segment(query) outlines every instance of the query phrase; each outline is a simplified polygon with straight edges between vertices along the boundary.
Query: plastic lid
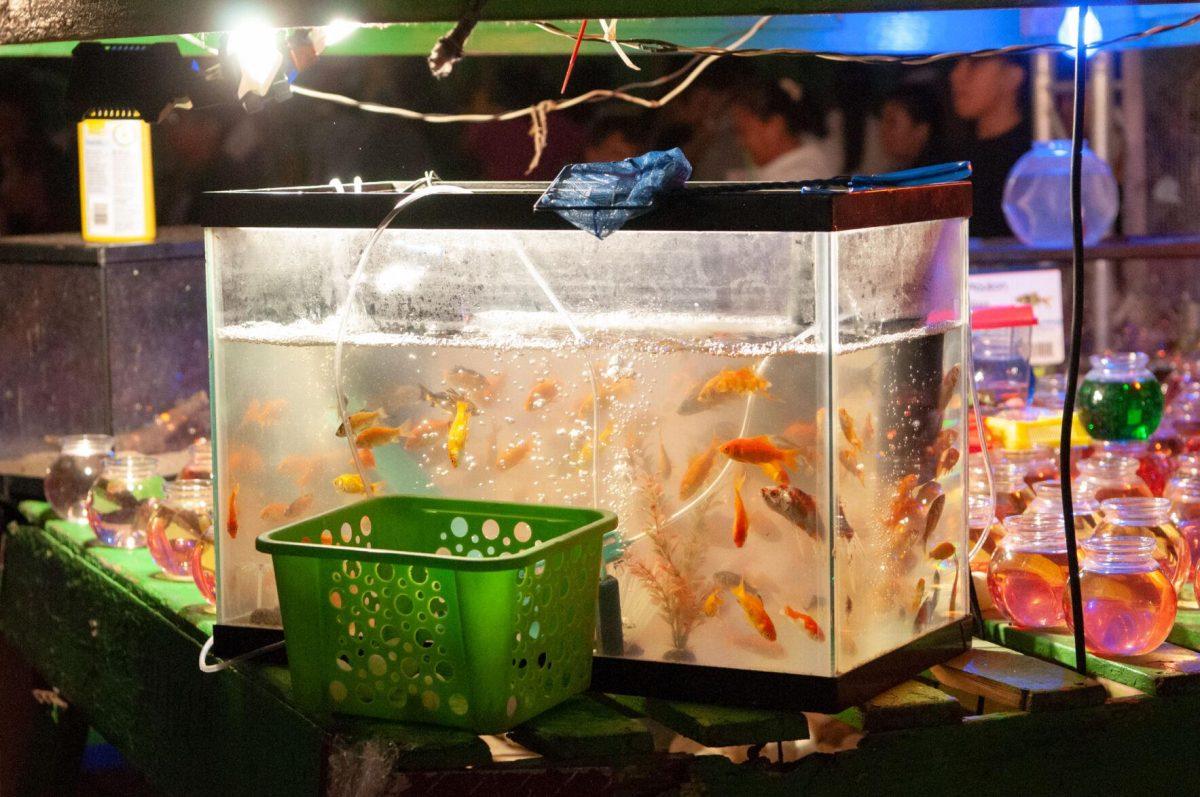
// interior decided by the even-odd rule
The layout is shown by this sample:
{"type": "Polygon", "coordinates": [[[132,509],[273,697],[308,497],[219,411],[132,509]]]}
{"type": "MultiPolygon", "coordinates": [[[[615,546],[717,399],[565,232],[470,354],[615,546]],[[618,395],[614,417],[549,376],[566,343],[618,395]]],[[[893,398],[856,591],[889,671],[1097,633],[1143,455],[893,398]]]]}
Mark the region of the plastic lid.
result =
{"type": "Polygon", "coordinates": [[[975,330],[997,329],[1034,326],[1038,323],[1031,305],[1020,304],[1008,306],[982,307],[973,309],[971,313],[971,327],[975,330]]]}

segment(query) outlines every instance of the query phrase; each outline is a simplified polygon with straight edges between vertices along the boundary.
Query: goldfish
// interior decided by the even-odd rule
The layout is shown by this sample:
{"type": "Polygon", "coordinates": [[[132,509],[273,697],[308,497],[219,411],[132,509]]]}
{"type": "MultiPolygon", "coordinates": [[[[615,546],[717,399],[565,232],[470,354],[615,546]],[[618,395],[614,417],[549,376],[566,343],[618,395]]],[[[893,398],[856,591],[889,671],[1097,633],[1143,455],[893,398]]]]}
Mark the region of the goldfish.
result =
{"type": "Polygon", "coordinates": [[[743,581],[733,588],[732,592],[745,613],[748,620],[761,636],[769,641],[775,641],[777,637],[774,625],[766,611],[763,602],[759,596],[747,592],[743,581]]]}
{"type": "MultiPolygon", "coordinates": [[[[333,479],[333,486],[337,491],[348,494],[359,494],[369,492],[361,477],[358,474],[346,473],[338,476],[333,479]]],[[[370,493],[374,494],[384,488],[384,482],[375,482],[370,484],[370,493]]]]}
{"type": "MultiPolygon", "coordinates": [[[[636,381],[633,376],[628,375],[602,383],[597,390],[599,397],[599,407],[604,408],[608,406],[615,400],[619,401],[628,398],[636,387],[636,381]]],[[[587,394],[580,402],[576,411],[578,417],[584,418],[592,414],[595,403],[595,395],[587,394]]]]}
{"type": "Polygon", "coordinates": [[[745,481],[745,474],[741,472],[734,483],[734,507],[733,540],[735,546],[740,548],[744,545],[747,538],[749,527],[749,521],[740,491],[745,481]]]}
{"type": "Polygon", "coordinates": [[[924,600],[926,584],[925,580],[922,576],[917,582],[915,592],[915,598],[913,603],[912,610],[915,613],[919,611],[921,604],[924,600]]]}
{"type": "Polygon", "coordinates": [[[952,470],[957,463],[960,457],[959,451],[955,447],[950,447],[944,451],[938,461],[936,472],[936,477],[939,478],[952,470]]]}
{"type": "Polygon", "coordinates": [[[941,431],[935,438],[932,444],[928,447],[927,452],[934,460],[938,460],[945,451],[951,448],[957,440],[958,433],[956,429],[950,428],[941,431]]]}
{"type": "Polygon", "coordinates": [[[679,495],[681,500],[685,500],[691,497],[706,481],[712,469],[718,447],[718,442],[715,437],[711,445],[705,450],[695,455],[690,461],[681,479],[679,495]]]}
{"type": "Polygon", "coordinates": [[[660,479],[664,481],[669,480],[672,470],[672,463],[666,451],[661,429],[659,430],[658,470],[660,479]]]}
{"type": "Polygon", "coordinates": [[[815,540],[819,541],[823,539],[825,534],[821,524],[817,506],[812,496],[795,487],[776,486],[762,487],[761,492],[764,501],[769,508],[803,530],[807,534],[815,540]]]}
{"type": "Polygon", "coordinates": [[[759,463],[760,468],[767,477],[777,485],[785,487],[789,486],[790,482],[790,478],[786,470],[777,462],[759,463]]]}
{"type": "Polygon", "coordinates": [[[773,444],[765,434],[757,437],[732,439],[721,445],[720,451],[731,459],[752,464],[771,463],[779,463],[787,468],[792,469],[796,467],[797,449],[782,449],[773,444]]]}
{"type": "Polygon", "coordinates": [[[739,395],[745,395],[765,392],[772,384],[759,376],[751,366],[739,369],[724,369],[708,380],[701,388],[696,397],[697,401],[703,404],[710,404],[739,395]]]}
{"type": "Polygon", "coordinates": [[[253,473],[263,468],[263,457],[254,449],[248,446],[241,445],[234,448],[227,458],[227,466],[229,470],[241,473],[253,473]]]}
{"type": "Polygon", "coordinates": [[[838,455],[839,462],[847,470],[856,477],[860,484],[865,485],[865,468],[862,462],[859,460],[857,451],[850,449],[840,449],[838,455]]]}
{"type": "Polygon", "coordinates": [[[467,367],[454,365],[446,375],[446,381],[450,383],[455,387],[473,393],[482,400],[491,401],[495,399],[497,390],[503,381],[501,377],[489,378],[467,367]]]}
{"type": "Polygon", "coordinates": [[[531,441],[525,439],[511,444],[498,454],[495,464],[496,469],[502,471],[508,470],[523,461],[530,451],[532,447],[531,441]]]}
{"type": "Polygon", "coordinates": [[[841,537],[849,541],[853,539],[855,535],[854,529],[849,523],[845,515],[844,509],[839,499],[837,507],[837,536],[841,537]]]}
{"type": "Polygon", "coordinates": [[[468,434],[468,425],[470,414],[470,405],[465,401],[458,401],[455,417],[450,427],[447,438],[447,453],[452,467],[458,468],[459,459],[467,440],[468,434]]]}
{"type": "MultiPolygon", "coordinates": [[[[357,432],[371,426],[380,420],[386,418],[386,415],[382,409],[364,410],[353,413],[347,416],[351,432],[357,432]]],[[[337,437],[347,437],[346,423],[342,423],[338,427],[335,433],[337,437]]]]}
{"type": "Polygon", "coordinates": [[[278,473],[288,476],[294,480],[298,486],[303,488],[309,484],[320,467],[320,458],[315,456],[305,456],[293,454],[285,457],[280,461],[276,469],[278,473]]]}
{"type": "Polygon", "coordinates": [[[919,479],[919,475],[914,473],[903,476],[897,483],[895,495],[891,501],[888,518],[886,522],[887,526],[895,526],[915,509],[915,503],[910,494],[916,486],[919,479]]]}
{"type": "Polygon", "coordinates": [[[558,396],[561,386],[559,382],[551,377],[540,381],[531,389],[525,400],[525,411],[534,411],[539,410],[551,402],[558,396]]]}
{"type": "Polygon", "coordinates": [[[466,403],[469,414],[476,414],[477,406],[459,390],[451,388],[441,392],[435,393],[420,385],[421,399],[432,407],[441,409],[456,414],[460,403],[466,403]]]}
{"type": "Polygon", "coordinates": [[[862,435],[862,440],[867,443],[871,442],[874,436],[874,429],[872,412],[868,411],[864,420],[862,435]]]}
{"type": "Polygon", "coordinates": [[[952,558],[956,552],[956,547],[952,542],[944,541],[933,548],[928,554],[929,558],[936,561],[942,561],[952,558]]]}
{"type": "Polygon", "coordinates": [[[711,617],[716,615],[723,602],[721,595],[721,587],[717,586],[702,601],[701,609],[705,615],[711,617]]]}
{"type": "Polygon", "coordinates": [[[291,519],[301,515],[310,508],[314,500],[314,496],[309,492],[298,497],[289,504],[284,513],[285,518],[291,519]]]}
{"type": "MultiPolygon", "coordinates": [[[[574,462],[577,468],[585,468],[590,464],[594,450],[592,440],[589,435],[580,447],[576,453],[574,462]]],[[[612,436],[614,429],[611,420],[601,431],[597,437],[597,440],[602,447],[608,444],[612,436]]]]}
{"type": "Polygon", "coordinates": [[[800,621],[809,637],[815,641],[822,642],[825,640],[825,635],[819,625],[813,617],[790,606],[784,606],[784,614],[794,621],[800,621]]]}
{"type": "Polygon", "coordinates": [[[235,539],[239,529],[237,510],[237,498],[240,485],[235,483],[230,493],[228,501],[228,508],[226,522],[226,529],[228,534],[231,539],[235,539]]]}
{"type": "Polygon", "coordinates": [[[844,407],[839,410],[839,423],[843,434],[853,450],[857,451],[861,451],[863,447],[863,443],[856,433],[854,421],[851,415],[844,407]]]}
{"type": "Polygon", "coordinates": [[[960,377],[961,367],[959,364],[954,364],[947,372],[944,376],[940,387],[938,407],[940,411],[944,411],[954,396],[954,392],[960,377]]]}
{"type": "Polygon", "coordinates": [[[403,437],[406,430],[401,427],[371,426],[359,432],[355,438],[355,445],[361,449],[371,449],[375,447],[392,443],[403,437]]]}
{"type": "Polygon", "coordinates": [[[266,400],[261,402],[257,399],[252,399],[247,407],[242,420],[242,425],[247,425],[251,423],[257,424],[260,428],[264,428],[278,421],[288,402],[283,399],[266,400]]]}
{"type": "Polygon", "coordinates": [[[797,420],[786,427],[781,436],[795,444],[815,444],[818,434],[817,426],[813,423],[801,420],[797,420]]]}
{"type": "Polygon", "coordinates": [[[428,419],[409,429],[405,424],[405,449],[410,451],[417,450],[426,446],[442,431],[449,428],[451,421],[447,419],[428,419]]]}
{"type": "MultiPolygon", "coordinates": [[[[357,448],[357,455],[360,463],[363,467],[370,468],[376,468],[376,459],[372,450],[368,448],[357,448]]],[[[350,462],[351,466],[353,466],[353,462],[350,462]]]]}
{"type": "Polygon", "coordinates": [[[276,522],[283,520],[286,516],[288,505],[280,502],[276,502],[264,506],[260,513],[260,518],[267,521],[276,522]]]}

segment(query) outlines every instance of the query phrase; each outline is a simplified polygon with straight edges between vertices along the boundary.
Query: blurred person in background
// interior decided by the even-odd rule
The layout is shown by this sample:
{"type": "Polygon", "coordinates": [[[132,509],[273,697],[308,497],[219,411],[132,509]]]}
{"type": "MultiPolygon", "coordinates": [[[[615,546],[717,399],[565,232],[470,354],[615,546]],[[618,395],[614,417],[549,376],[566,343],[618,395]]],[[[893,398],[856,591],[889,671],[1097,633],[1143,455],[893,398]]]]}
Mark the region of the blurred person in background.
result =
{"type": "Polygon", "coordinates": [[[941,127],[943,109],[935,93],[927,87],[918,85],[900,86],[885,97],[880,109],[879,133],[881,155],[886,159],[886,169],[899,170],[929,165],[938,161],[934,149],[942,140],[941,127]]]}
{"type": "Polygon", "coordinates": [[[949,160],[971,160],[974,195],[973,215],[970,224],[970,235],[981,237],[995,237],[1012,235],[1001,208],[1004,183],[1015,162],[1031,147],[1031,128],[1024,109],[1023,92],[1026,74],[1021,61],[1011,56],[995,56],[987,58],[961,58],[949,73],[953,113],[970,124],[971,132],[961,141],[950,143],[945,150],[949,160]]]}
{"type": "Polygon", "coordinates": [[[585,162],[609,162],[622,160],[640,155],[647,151],[648,127],[645,119],[639,114],[625,113],[599,113],[589,122],[583,156],[585,162]]]}
{"type": "Polygon", "coordinates": [[[827,133],[825,118],[807,97],[804,87],[793,79],[785,78],[748,83],[731,99],[731,117],[734,131],[752,165],[748,171],[731,173],[728,179],[745,179],[768,182],[820,179],[834,177],[843,166],[825,140],[827,133]]]}

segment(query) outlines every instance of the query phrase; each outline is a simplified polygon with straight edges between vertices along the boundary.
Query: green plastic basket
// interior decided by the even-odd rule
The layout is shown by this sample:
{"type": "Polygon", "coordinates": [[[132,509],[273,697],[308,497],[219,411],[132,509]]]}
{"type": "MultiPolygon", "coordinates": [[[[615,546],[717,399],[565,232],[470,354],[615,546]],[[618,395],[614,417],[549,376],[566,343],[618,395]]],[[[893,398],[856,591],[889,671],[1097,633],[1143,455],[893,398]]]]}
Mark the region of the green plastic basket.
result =
{"type": "Polygon", "coordinates": [[[469,728],[480,733],[503,732],[589,686],[602,537],[618,523],[611,512],[579,508],[467,501],[414,496],[386,496],[367,500],[260,535],[255,546],[273,557],[295,699],[307,709],[469,728]]]}

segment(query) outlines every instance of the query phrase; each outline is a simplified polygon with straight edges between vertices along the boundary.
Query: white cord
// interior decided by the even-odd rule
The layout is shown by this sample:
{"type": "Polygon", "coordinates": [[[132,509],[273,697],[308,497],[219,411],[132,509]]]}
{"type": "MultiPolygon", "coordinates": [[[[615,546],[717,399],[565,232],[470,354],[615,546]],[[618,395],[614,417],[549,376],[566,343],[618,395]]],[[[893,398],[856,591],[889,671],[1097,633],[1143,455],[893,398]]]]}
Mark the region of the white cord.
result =
{"type": "Polygon", "coordinates": [[[214,637],[209,637],[200,649],[198,666],[201,672],[208,674],[219,672],[233,665],[271,651],[284,647],[285,643],[283,640],[252,650],[229,659],[223,660],[210,664],[207,657],[211,651],[214,641],[214,637]]]}

